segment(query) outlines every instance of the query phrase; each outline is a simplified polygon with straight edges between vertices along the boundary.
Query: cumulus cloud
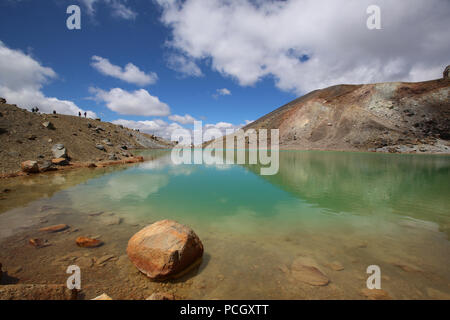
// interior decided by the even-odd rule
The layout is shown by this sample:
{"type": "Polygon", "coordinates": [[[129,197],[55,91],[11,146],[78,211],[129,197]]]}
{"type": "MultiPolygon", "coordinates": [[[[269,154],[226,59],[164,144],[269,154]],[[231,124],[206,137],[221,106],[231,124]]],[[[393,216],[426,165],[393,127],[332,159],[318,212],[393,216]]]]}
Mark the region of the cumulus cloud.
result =
{"type": "Polygon", "coordinates": [[[136,19],[137,13],[124,4],[128,1],[124,0],[80,0],[85,6],[87,10],[89,15],[93,16],[95,13],[97,4],[102,3],[110,7],[113,16],[127,20],[131,20],[136,19]]]}
{"type": "Polygon", "coordinates": [[[217,0],[202,1],[198,0],[157,0],[162,9],[162,22],[171,29],[170,46],[192,61],[205,61],[212,69],[237,80],[240,85],[250,86],[267,77],[274,79],[276,86],[282,90],[303,93],[319,88],[342,83],[360,83],[407,80],[425,80],[441,77],[442,69],[449,63],[450,37],[448,30],[448,18],[450,14],[450,2],[446,0],[417,0],[401,1],[379,0],[289,0],[285,1],[217,0]],[[382,30],[369,30],[365,24],[369,16],[366,12],[368,5],[380,5],[382,30]]]}
{"type": "Polygon", "coordinates": [[[179,73],[183,76],[188,76],[199,77],[203,76],[203,74],[201,70],[198,66],[194,61],[193,59],[187,58],[184,55],[170,54],[167,59],[168,67],[173,70],[179,73]]]}
{"type": "Polygon", "coordinates": [[[105,91],[98,88],[91,87],[89,90],[94,95],[94,99],[105,102],[107,107],[111,110],[123,115],[154,116],[166,116],[170,114],[170,108],[167,104],[160,101],[158,97],[152,96],[147,90],[142,89],[131,92],[118,88],[114,88],[109,91],[105,91]]]}
{"type": "Polygon", "coordinates": [[[137,129],[142,132],[156,135],[166,139],[170,140],[172,132],[177,129],[183,129],[183,127],[176,123],[169,123],[163,120],[159,119],[140,121],[127,120],[123,119],[119,119],[111,122],[118,125],[122,125],[128,128],[133,129],[137,129]]]}
{"type": "Polygon", "coordinates": [[[123,68],[119,66],[111,64],[109,60],[105,58],[97,56],[93,56],[91,65],[98,71],[103,74],[109,76],[122,80],[126,82],[134,84],[143,86],[153,84],[157,81],[158,77],[154,72],[147,74],[139,69],[138,67],[131,63],[129,63],[123,68]]]}
{"type": "MultiPolygon", "coordinates": [[[[78,115],[78,111],[84,113],[84,110],[77,106],[74,102],[66,100],[60,100],[54,97],[46,97],[42,91],[42,87],[49,81],[57,78],[56,72],[50,68],[42,66],[41,63],[36,60],[31,56],[26,54],[21,51],[8,48],[4,43],[0,41],[0,96],[6,98],[8,102],[29,109],[37,106],[41,112],[50,113],[54,110],[61,114],[78,115]]],[[[88,116],[94,118],[97,116],[94,112],[88,111],[88,116]]]]}
{"type": "Polygon", "coordinates": [[[213,94],[213,97],[217,99],[220,96],[224,96],[231,95],[231,91],[226,88],[221,88],[223,89],[217,89],[215,94],[213,94]]]}
{"type": "Polygon", "coordinates": [[[171,120],[175,122],[177,122],[183,124],[192,124],[197,120],[190,115],[188,114],[183,115],[185,116],[176,115],[172,115],[168,117],[171,120]]]}

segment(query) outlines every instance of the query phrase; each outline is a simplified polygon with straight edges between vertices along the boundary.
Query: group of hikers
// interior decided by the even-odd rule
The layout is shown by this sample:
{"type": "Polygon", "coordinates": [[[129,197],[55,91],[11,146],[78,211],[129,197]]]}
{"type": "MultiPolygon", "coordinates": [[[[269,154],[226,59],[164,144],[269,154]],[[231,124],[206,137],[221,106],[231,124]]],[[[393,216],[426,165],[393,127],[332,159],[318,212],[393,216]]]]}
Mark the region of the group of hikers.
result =
{"type": "MultiPolygon", "coordinates": [[[[30,110],[34,113],[38,113],[39,112],[39,108],[38,107],[34,107],[30,110]]],[[[84,117],[87,118],[87,112],[84,112],[84,117]]],[[[53,110],[53,114],[57,115],[55,114],[57,114],[56,110],[53,110]]],[[[80,118],[82,115],[82,113],[80,112],[78,114],[80,118]]]]}

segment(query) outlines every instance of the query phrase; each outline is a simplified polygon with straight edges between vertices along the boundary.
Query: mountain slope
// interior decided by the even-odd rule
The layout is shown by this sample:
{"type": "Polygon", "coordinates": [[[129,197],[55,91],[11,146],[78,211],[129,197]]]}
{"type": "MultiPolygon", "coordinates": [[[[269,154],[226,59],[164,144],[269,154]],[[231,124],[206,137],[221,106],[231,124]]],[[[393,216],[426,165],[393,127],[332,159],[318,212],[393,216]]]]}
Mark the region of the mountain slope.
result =
{"type": "Polygon", "coordinates": [[[130,150],[144,148],[149,149],[169,148],[171,144],[163,139],[113,124],[85,118],[58,114],[54,115],[33,113],[13,105],[7,104],[0,98],[0,174],[6,174],[19,171],[21,162],[28,160],[40,161],[51,160],[56,157],[51,149],[57,144],[63,144],[71,161],[79,162],[126,159],[132,155],[130,150]],[[98,149],[99,145],[103,146],[102,150],[98,149]]]}
{"type": "Polygon", "coordinates": [[[395,152],[450,152],[450,79],[440,79],[431,81],[414,83],[383,83],[363,85],[340,85],[314,91],[283,106],[248,125],[243,129],[280,129],[280,147],[286,149],[358,150],[363,151],[371,150],[395,152]]]}

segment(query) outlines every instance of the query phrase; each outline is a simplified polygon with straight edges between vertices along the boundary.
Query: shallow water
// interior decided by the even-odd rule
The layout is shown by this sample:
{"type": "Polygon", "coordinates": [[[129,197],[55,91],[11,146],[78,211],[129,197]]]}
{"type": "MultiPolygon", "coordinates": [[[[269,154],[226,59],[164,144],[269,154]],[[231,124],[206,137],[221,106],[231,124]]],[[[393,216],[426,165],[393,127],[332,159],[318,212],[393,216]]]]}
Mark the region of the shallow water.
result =
{"type": "Polygon", "coordinates": [[[103,169],[87,169],[5,181],[0,182],[1,189],[12,189],[0,199],[0,261],[11,270],[11,282],[38,283],[65,283],[65,268],[71,264],[82,264],[83,289],[87,299],[105,292],[118,299],[143,298],[155,291],[169,291],[181,298],[204,299],[364,299],[360,291],[366,287],[366,268],[370,265],[380,265],[382,276],[382,287],[392,298],[405,299],[448,298],[450,294],[450,157],[442,156],[325,152],[280,151],[280,172],[274,176],[260,176],[259,166],[225,165],[216,166],[196,165],[172,165],[169,152],[153,151],[143,153],[147,161],[141,164],[103,169]],[[166,283],[152,283],[137,271],[126,258],[125,251],[128,239],[142,227],[159,219],[173,219],[192,227],[204,242],[205,256],[199,269],[181,279],[166,283]],[[314,259],[321,270],[331,281],[326,287],[314,287],[296,280],[290,272],[291,263],[300,256],[314,259]],[[100,236],[106,245],[96,249],[80,249],[75,246],[74,239],[80,235],[100,236]],[[39,227],[66,222],[72,228],[60,234],[42,235],[37,231],[39,227]],[[26,243],[30,237],[43,237],[53,245],[36,250],[26,243]],[[114,255],[112,259],[99,266],[96,261],[104,255],[114,255]],[[333,262],[339,262],[345,269],[337,272],[329,266],[333,262]],[[94,216],[88,214],[104,212],[94,216]]]}

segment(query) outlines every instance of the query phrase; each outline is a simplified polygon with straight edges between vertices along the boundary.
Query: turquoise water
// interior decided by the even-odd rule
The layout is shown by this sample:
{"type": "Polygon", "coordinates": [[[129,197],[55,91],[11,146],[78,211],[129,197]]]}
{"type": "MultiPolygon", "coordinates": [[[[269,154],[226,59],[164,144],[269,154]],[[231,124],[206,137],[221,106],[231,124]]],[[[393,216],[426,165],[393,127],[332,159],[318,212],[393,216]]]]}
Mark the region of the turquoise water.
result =
{"type": "MultiPolygon", "coordinates": [[[[20,231],[24,220],[31,227],[36,208],[45,205],[64,209],[77,217],[61,216],[61,222],[73,221],[83,227],[83,221],[89,220],[89,227],[95,228],[96,220],[77,218],[81,215],[98,211],[112,212],[123,220],[120,231],[125,240],[136,231],[127,225],[142,226],[160,219],[173,219],[192,227],[204,242],[207,259],[194,281],[205,281],[207,290],[190,290],[186,296],[197,298],[358,298],[359,290],[365,287],[366,271],[368,265],[378,264],[386,276],[385,287],[393,298],[429,298],[437,292],[443,295],[450,293],[450,247],[448,239],[450,228],[450,157],[443,156],[326,152],[280,151],[280,171],[275,176],[260,176],[259,165],[173,165],[168,151],[143,152],[147,161],[141,164],[126,167],[91,170],[32,178],[28,184],[7,187],[19,188],[22,199],[27,199],[27,194],[33,194],[33,199],[16,205],[13,210],[7,198],[3,203],[6,212],[0,215],[0,239],[20,231]],[[287,270],[296,256],[307,256],[314,259],[331,280],[331,285],[316,290],[292,280],[287,270]],[[339,261],[346,269],[338,272],[327,267],[332,261],[339,261]],[[399,265],[413,266],[419,272],[405,272],[399,265]],[[224,279],[217,287],[217,275],[224,279]]],[[[126,243],[121,237],[114,250],[124,250],[126,243]]]]}

